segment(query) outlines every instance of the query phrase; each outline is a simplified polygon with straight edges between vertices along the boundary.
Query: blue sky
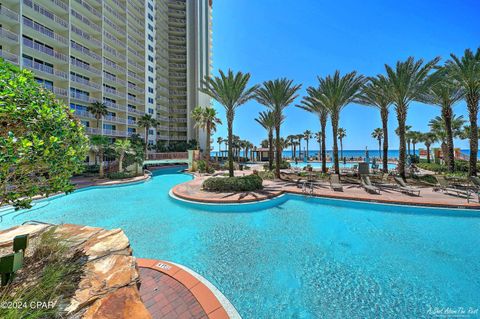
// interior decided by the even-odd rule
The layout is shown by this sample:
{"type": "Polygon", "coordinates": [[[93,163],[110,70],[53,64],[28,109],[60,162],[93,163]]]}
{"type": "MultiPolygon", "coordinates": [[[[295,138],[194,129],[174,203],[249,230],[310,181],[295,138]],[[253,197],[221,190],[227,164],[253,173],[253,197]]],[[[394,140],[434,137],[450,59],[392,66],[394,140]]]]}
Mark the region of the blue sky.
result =
{"type": "MultiPolygon", "coordinates": [[[[335,1],[319,0],[215,0],[213,4],[213,74],[218,75],[217,69],[250,72],[252,84],[280,77],[286,77],[303,84],[300,97],[308,86],[317,85],[316,77],[332,74],[337,68],[343,73],[355,70],[368,76],[383,73],[385,63],[392,65],[399,60],[403,60],[412,55],[418,58],[431,59],[440,55],[445,62],[450,53],[461,54],[465,48],[475,49],[480,46],[480,1],[412,0],[339,0],[335,1]]],[[[380,115],[376,109],[357,105],[349,105],[341,113],[340,126],[347,129],[347,137],[344,141],[344,149],[378,148],[377,142],[370,137],[373,129],[381,126],[380,115]]],[[[253,119],[265,108],[254,100],[237,109],[233,133],[258,145],[267,134],[253,119]]],[[[281,132],[282,136],[300,133],[308,129],[314,132],[320,130],[317,117],[291,105],[285,112],[287,118],[281,132]]],[[[429,120],[439,114],[439,108],[414,102],[410,107],[407,122],[414,130],[427,131],[429,120]]],[[[397,125],[393,107],[389,119],[390,149],[398,149],[398,138],[393,132],[397,125]]],[[[224,107],[214,103],[225,125],[220,126],[215,136],[227,137],[224,107]]],[[[465,103],[454,106],[454,111],[468,118],[465,103]]],[[[331,126],[327,124],[327,149],[332,149],[331,126]]],[[[457,141],[456,146],[468,149],[468,141],[457,141]]]]}

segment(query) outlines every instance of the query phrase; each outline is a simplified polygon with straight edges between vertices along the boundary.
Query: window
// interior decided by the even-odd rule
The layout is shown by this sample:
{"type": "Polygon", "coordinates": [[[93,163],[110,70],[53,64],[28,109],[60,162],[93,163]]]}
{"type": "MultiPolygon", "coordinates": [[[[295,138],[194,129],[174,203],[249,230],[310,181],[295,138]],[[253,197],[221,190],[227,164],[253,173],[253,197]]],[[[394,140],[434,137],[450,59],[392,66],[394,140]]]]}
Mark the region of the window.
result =
{"type": "Polygon", "coordinates": [[[154,60],[153,56],[150,56],[149,54],[148,59],[150,62],[154,62],[154,60]]]}
{"type": "Polygon", "coordinates": [[[134,134],[132,133],[136,133],[136,128],[128,128],[128,132],[134,134]]]}
{"type": "Polygon", "coordinates": [[[149,34],[148,37],[148,38],[150,41],[154,41],[153,36],[149,34]]]}
{"type": "Polygon", "coordinates": [[[154,48],[150,45],[148,45],[148,50],[151,52],[155,51],[154,50],[154,48]]]}
{"type": "Polygon", "coordinates": [[[153,31],[153,26],[150,24],[148,24],[148,29],[151,31],[153,31]]]}
{"type": "Polygon", "coordinates": [[[154,99],[150,97],[148,99],[148,103],[153,104],[154,103],[154,99]]]}
{"type": "Polygon", "coordinates": [[[108,124],[103,124],[103,129],[112,130],[116,130],[116,125],[108,124]]]}
{"type": "Polygon", "coordinates": [[[149,12],[148,15],[148,19],[153,22],[153,17],[149,12]]]}
{"type": "Polygon", "coordinates": [[[154,81],[153,77],[149,76],[148,79],[149,82],[151,83],[155,82],[154,81]]]}
{"type": "Polygon", "coordinates": [[[154,114],[154,110],[151,108],[149,108],[148,111],[149,114],[154,114]]]}
{"type": "Polygon", "coordinates": [[[148,66],[148,71],[150,72],[154,72],[154,68],[152,66],[148,66]]]}
{"type": "Polygon", "coordinates": [[[152,87],[148,87],[148,92],[150,93],[154,93],[154,89],[152,87]]]}
{"type": "Polygon", "coordinates": [[[148,135],[153,135],[154,133],[153,129],[149,129],[148,133],[150,134],[148,135]]]}
{"type": "Polygon", "coordinates": [[[153,11],[153,5],[149,2],[148,4],[148,8],[153,11]]]}
{"type": "Polygon", "coordinates": [[[83,120],[81,120],[81,124],[85,126],[86,127],[90,127],[90,126],[89,123],[90,125],[89,121],[83,120]]]}
{"type": "Polygon", "coordinates": [[[53,83],[54,82],[43,79],[35,77],[35,80],[45,88],[51,91],[53,91],[53,83]]]}
{"type": "Polygon", "coordinates": [[[107,115],[110,116],[115,117],[116,115],[116,113],[115,112],[107,111],[107,115]]]}

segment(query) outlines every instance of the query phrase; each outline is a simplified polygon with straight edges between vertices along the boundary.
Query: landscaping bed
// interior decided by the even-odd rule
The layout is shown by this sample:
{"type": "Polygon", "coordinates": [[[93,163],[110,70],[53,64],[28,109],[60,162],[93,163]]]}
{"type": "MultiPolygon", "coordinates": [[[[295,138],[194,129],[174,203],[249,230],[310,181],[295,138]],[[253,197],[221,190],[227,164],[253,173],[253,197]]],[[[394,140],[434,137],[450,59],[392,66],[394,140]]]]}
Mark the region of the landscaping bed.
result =
{"type": "Polygon", "coordinates": [[[237,177],[213,177],[208,179],[203,182],[202,187],[205,191],[221,192],[250,191],[254,191],[263,189],[263,181],[261,177],[255,174],[245,176],[237,177]]]}

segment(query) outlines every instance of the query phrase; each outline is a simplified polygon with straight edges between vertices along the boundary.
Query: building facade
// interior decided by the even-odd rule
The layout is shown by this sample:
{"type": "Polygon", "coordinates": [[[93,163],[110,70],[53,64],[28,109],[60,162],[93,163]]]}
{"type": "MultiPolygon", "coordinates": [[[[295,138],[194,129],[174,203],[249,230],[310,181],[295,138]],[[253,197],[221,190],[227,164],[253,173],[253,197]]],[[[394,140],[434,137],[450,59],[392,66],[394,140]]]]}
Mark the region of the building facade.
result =
{"type": "Polygon", "coordinates": [[[200,77],[210,73],[211,27],[211,3],[207,0],[56,0],[0,0],[0,57],[34,72],[36,79],[72,108],[85,126],[88,134],[99,134],[114,138],[125,138],[135,134],[145,137],[145,130],[137,124],[139,118],[145,114],[150,114],[160,122],[158,128],[152,128],[147,132],[149,144],[154,144],[158,140],[168,143],[175,141],[186,141],[193,138],[193,125],[189,118],[190,110],[196,105],[209,104],[209,99],[202,100],[198,92],[200,77]],[[95,102],[103,102],[108,108],[108,114],[97,121],[94,115],[87,111],[87,106],[95,102]],[[207,39],[198,40],[200,36],[207,36],[207,39]],[[189,68],[200,68],[202,64],[202,70],[194,70],[189,68]],[[196,30],[199,25],[205,30],[196,30]],[[203,58],[206,64],[198,63],[203,58]],[[200,49],[206,52],[195,52],[200,49]]]}

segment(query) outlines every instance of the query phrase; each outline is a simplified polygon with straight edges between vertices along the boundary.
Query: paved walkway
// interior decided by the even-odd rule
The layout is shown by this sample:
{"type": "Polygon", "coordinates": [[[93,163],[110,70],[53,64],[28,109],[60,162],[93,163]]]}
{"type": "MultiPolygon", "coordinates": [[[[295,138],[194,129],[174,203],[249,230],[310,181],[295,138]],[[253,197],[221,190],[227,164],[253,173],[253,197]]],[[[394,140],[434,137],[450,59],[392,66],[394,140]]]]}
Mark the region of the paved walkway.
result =
{"type": "Polygon", "coordinates": [[[146,175],[137,176],[129,178],[113,180],[109,179],[100,179],[97,177],[75,177],[71,179],[72,184],[78,189],[91,186],[108,186],[117,185],[135,182],[143,181],[148,179],[150,175],[144,174],[146,175]]]}
{"type": "Polygon", "coordinates": [[[189,272],[173,264],[168,262],[149,259],[143,259],[137,258],[137,263],[139,267],[141,281],[140,294],[145,305],[150,312],[153,318],[172,319],[226,319],[230,318],[223,306],[214,294],[208,287],[189,272]]]}
{"type": "MultiPolygon", "coordinates": [[[[455,207],[480,209],[480,205],[475,194],[468,204],[465,197],[464,198],[436,191],[431,187],[421,187],[421,192],[419,197],[405,194],[393,189],[383,188],[380,195],[367,193],[359,184],[348,183],[344,183],[344,192],[332,191],[327,181],[315,184],[312,195],[316,196],[343,199],[381,202],[386,203],[416,205],[446,207],[455,207]]],[[[204,180],[211,176],[198,176],[194,179],[176,186],[171,190],[175,196],[192,201],[215,203],[236,203],[257,201],[275,197],[286,192],[297,194],[303,194],[301,186],[295,182],[291,181],[276,181],[264,180],[264,190],[252,192],[223,193],[207,192],[202,190],[201,186],[204,180]]],[[[242,174],[248,174],[252,171],[246,171],[242,174]]]]}

